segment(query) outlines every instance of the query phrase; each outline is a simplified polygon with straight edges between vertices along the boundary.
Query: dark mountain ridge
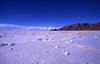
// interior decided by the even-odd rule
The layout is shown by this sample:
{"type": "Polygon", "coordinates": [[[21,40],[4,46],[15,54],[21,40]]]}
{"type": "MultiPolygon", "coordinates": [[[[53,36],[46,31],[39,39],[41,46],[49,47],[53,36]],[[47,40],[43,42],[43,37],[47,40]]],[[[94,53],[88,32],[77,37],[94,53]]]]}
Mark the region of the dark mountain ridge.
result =
{"type": "Polygon", "coordinates": [[[70,25],[66,25],[58,29],[54,29],[50,31],[60,31],[73,30],[100,30],[100,22],[98,23],[93,24],[87,23],[79,23],[70,25]]]}

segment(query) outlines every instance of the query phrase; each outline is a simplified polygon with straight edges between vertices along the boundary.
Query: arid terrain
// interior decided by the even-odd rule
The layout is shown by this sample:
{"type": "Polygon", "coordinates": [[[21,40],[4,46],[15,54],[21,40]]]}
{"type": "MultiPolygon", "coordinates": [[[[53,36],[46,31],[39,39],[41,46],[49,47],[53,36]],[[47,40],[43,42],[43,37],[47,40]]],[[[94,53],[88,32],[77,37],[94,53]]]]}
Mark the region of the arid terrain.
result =
{"type": "Polygon", "coordinates": [[[70,31],[75,30],[100,30],[100,22],[96,23],[92,23],[94,24],[88,23],[75,23],[77,24],[66,25],[60,28],[56,29],[52,29],[51,31],[67,31],[72,30],[70,31]]]}
{"type": "Polygon", "coordinates": [[[100,64],[100,31],[17,31],[15,32],[0,32],[0,64],[100,64]]]}

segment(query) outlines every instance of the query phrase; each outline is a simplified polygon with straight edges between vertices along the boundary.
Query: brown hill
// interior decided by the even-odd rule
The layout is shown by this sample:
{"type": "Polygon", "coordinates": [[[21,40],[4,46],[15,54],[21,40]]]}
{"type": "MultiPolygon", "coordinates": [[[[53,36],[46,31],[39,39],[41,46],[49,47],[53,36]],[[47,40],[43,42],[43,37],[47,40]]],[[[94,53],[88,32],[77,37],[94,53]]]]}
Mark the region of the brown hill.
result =
{"type": "Polygon", "coordinates": [[[64,27],[57,29],[50,30],[53,31],[60,31],[73,30],[100,30],[100,23],[93,24],[85,23],[77,23],[79,24],[66,25],[64,27]]]}

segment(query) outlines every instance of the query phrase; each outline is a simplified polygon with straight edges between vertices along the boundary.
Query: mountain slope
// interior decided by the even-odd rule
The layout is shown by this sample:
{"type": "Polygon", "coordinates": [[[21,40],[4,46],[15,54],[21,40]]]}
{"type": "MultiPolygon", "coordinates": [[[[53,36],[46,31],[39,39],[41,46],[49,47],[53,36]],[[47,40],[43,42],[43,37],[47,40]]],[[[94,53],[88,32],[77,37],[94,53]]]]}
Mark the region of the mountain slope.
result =
{"type": "Polygon", "coordinates": [[[100,30],[100,23],[93,24],[85,23],[77,23],[79,24],[66,25],[64,27],[57,29],[50,30],[53,31],[60,31],[73,30],[100,30]]]}

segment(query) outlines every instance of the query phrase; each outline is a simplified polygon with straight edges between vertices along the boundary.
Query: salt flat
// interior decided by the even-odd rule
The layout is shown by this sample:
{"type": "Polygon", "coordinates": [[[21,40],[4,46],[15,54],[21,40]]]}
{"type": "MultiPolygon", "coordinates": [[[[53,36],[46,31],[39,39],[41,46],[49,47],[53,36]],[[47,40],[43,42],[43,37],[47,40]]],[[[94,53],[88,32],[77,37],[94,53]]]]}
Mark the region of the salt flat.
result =
{"type": "Polygon", "coordinates": [[[100,31],[17,31],[15,32],[0,32],[0,64],[100,64],[100,31]]]}

